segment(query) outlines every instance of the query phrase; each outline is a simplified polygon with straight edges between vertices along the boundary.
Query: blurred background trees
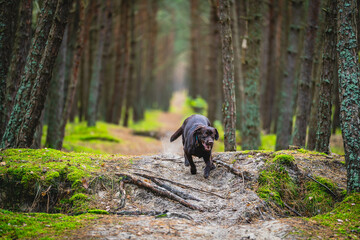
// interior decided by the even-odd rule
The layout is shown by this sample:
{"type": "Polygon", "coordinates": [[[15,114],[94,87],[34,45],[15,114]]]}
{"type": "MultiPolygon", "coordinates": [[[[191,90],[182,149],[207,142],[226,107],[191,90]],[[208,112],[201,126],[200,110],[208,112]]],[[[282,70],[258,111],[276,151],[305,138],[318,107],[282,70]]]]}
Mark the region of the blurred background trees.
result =
{"type": "Polygon", "coordinates": [[[173,93],[186,89],[188,102],[193,107],[193,111],[205,114],[218,126],[224,125],[226,132],[235,125],[226,124],[230,117],[236,116],[236,139],[234,134],[224,142],[234,141],[234,145],[226,150],[235,150],[235,144],[243,149],[261,149],[263,136],[276,137],[276,149],[286,149],[292,144],[328,152],[330,131],[334,133],[339,128],[340,104],[338,89],[336,55],[336,5],[334,1],[284,0],[257,1],[189,0],[89,0],[55,1],[54,13],[67,4],[69,9],[65,31],[51,34],[50,29],[56,27],[58,17],[45,15],[48,1],[18,1],[1,1],[0,76],[0,133],[2,137],[2,147],[39,146],[42,126],[47,126],[46,146],[61,149],[67,123],[76,121],[87,122],[87,126],[94,126],[99,121],[126,126],[143,120],[147,111],[153,109],[168,111],[173,93]],[[222,31],[220,5],[229,2],[226,18],[230,23],[226,31],[222,31]],[[41,63],[51,56],[55,56],[54,64],[46,64],[46,71],[41,63]],[[229,108],[225,99],[231,99],[237,106],[229,108]],[[53,39],[56,35],[61,44],[50,45],[53,39]],[[29,100],[40,101],[34,108],[29,105],[29,100]],[[26,144],[12,143],[15,138],[17,143],[21,137],[26,144]],[[28,135],[19,137],[18,128],[28,135]],[[36,31],[45,31],[42,36],[36,31]]]}

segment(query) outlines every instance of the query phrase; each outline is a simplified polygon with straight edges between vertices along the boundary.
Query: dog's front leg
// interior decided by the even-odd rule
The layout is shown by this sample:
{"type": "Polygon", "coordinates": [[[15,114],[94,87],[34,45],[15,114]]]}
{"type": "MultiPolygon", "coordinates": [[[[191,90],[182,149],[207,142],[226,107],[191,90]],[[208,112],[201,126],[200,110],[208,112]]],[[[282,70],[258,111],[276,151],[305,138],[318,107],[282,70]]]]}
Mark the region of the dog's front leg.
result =
{"type": "Polygon", "coordinates": [[[204,160],[206,165],[204,169],[204,178],[208,178],[209,176],[210,170],[214,169],[214,167],[213,169],[214,165],[211,160],[211,156],[209,155],[207,155],[203,157],[204,160]]]}
{"type": "Polygon", "coordinates": [[[190,164],[187,157],[187,155],[184,151],[185,165],[185,166],[189,166],[190,164]]]}
{"type": "Polygon", "coordinates": [[[190,165],[191,174],[196,174],[197,170],[196,171],[196,167],[193,161],[192,156],[191,154],[185,152],[185,166],[187,161],[190,165]]]}

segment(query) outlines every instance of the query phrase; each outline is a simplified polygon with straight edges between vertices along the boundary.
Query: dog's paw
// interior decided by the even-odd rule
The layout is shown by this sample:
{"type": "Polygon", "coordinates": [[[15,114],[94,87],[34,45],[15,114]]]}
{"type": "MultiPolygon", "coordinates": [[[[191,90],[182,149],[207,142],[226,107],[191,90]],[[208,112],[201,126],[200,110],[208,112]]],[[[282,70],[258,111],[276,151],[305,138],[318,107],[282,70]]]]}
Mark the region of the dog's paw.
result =
{"type": "Polygon", "coordinates": [[[188,160],[186,158],[185,160],[185,166],[189,166],[190,165],[188,160]]]}
{"type": "Polygon", "coordinates": [[[204,178],[206,178],[206,180],[209,176],[209,171],[204,171],[204,178]]]}
{"type": "Polygon", "coordinates": [[[212,170],[216,169],[216,166],[213,164],[212,163],[210,170],[212,170]]]}
{"type": "Polygon", "coordinates": [[[191,174],[195,175],[197,172],[196,168],[191,168],[191,174]]]}

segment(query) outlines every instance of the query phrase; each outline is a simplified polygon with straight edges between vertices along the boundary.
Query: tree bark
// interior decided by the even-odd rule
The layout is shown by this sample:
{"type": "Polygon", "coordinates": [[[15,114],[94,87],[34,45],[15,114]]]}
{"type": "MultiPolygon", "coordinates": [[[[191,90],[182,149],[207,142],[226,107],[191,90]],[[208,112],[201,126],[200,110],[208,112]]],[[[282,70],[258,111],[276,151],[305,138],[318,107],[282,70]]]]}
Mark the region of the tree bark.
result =
{"type": "Polygon", "coordinates": [[[282,84],[281,97],[279,108],[279,116],[277,124],[277,129],[276,150],[287,149],[291,141],[292,123],[294,100],[294,91],[293,93],[295,79],[297,58],[298,54],[298,48],[300,36],[301,24],[301,20],[303,5],[303,0],[295,1],[297,0],[291,0],[291,10],[292,8],[290,31],[288,37],[288,43],[289,45],[287,50],[286,63],[283,82],[282,84]]]}
{"type": "Polygon", "coordinates": [[[328,1],[327,8],[325,12],[325,23],[326,23],[323,52],[323,57],[322,72],[320,82],[319,100],[317,128],[316,141],[315,149],[320,152],[329,153],[329,145],[331,133],[331,125],[332,103],[332,96],[335,94],[333,90],[333,85],[337,79],[336,44],[336,31],[337,27],[336,18],[337,11],[336,7],[336,1],[328,1]]]}
{"type": "Polygon", "coordinates": [[[217,89],[219,80],[218,77],[218,66],[220,62],[218,58],[220,51],[219,47],[220,43],[219,28],[219,18],[217,12],[218,9],[216,0],[211,0],[210,21],[210,32],[211,30],[210,36],[209,63],[209,88],[211,92],[208,99],[208,118],[212,124],[216,119],[217,106],[218,106],[217,102],[219,98],[217,89]]]}
{"type": "Polygon", "coordinates": [[[343,140],[344,140],[345,158],[347,170],[347,193],[360,192],[360,126],[359,113],[360,100],[359,77],[359,68],[357,50],[357,43],[356,24],[357,10],[356,1],[346,0],[338,0],[337,23],[337,47],[339,87],[340,103],[341,103],[340,112],[340,117],[343,140]]]}
{"type": "Polygon", "coordinates": [[[97,27],[99,32],[98,35],[98,39],[96,44],[96,48],[94,52],[94,58],[92,68],[92,72],[89,89],[88,107],[87,114],[87,123],[88,127],[96,125],[97,117],[97,113],[99,100],[101,73],[102,66],[104,45],[106,28],[105,23],[106,14],[105,13],[105,7],[103,1],[99,1],[100,5],[98,11],[97,27]]]}
{"type": "Polygon", "coordinates": [[[43,109],[45,100],[47,93],[47,88],[50,80],[53,67],[60,47],[66,24],[71,3],[71,0],[62,0],[58,1],[46,1],[39,19],[37,28],[29,55],[26,63],[24,72],[21,78],[21,83],[15,99],[14,106],[10,119],[5,131],[1,144],[3,148],[30,147],[33,141],[34,133],[43,109]]]}
{"type": "MultiPolygon", "coordinates": [[[[7,84],[6,91],[6,97],[7,95],[6,103],[7,113],[8,115],[6,121],[7,122],[12,110],[13,102],[16,95],[17,90],[19,86],[21,75],[23,72],[26,61],[27,54],[28,54],[31,42],[31,34],[32,12],[32,0],[21,0],[19,10],[18,22],[15,36],[10,65],[8,70],[6,84],[7,84]]],[[[1,131],[0,132],[0,136],[2,136],[1,131]]]]}
{"type": "Polygon", "coordinates": [[[1,0],[0,3],[0,66],[0,137],[2,137],[5,131],[6,126],[8,119],[7,106],[8,108],[7,100],[8,100],[6,91],[7,87],[7,76],[9,68],[15,35],[17,20],[19,4],[19,0],[10,1],[6,0],[1,0]]]}
{"type": "Polygon", "coordinates": [[[199,36],[199,0],[189,0],[190,2],[190,14],[191,24],[190,29],[191,27],[190,34],[190,45],[191,43],[190,52],[191,55],[190,60],[190,73],[189,92],[189,96],[194,99],[199,95],[200,88],[199,83],[199,69],[198,65],[199,61],[199,50],[198,46],[199,36]]]}
{"type": "Polygon", "coordinates": [[[309,116],[311,104],[311,94],[310,89],[313,64],[314,52],[316,35],[318,24],[318,20],[320,5],[320,0],[313,0],[309,2],[308,13],[309,11],[306,34],[304,41],[304,52],[303,61],[301,66],[300,79],[298,91],[297,106],[297,115],[295,125],[294,135],[293,140],[293,145],[305,147],[306,139],[306,135],[309,116]]]}
{"type": "Polygon", "coordinates": [[[229,0],[220,0],[219,9],[219,14],[221,30],[222,53],[223,73],[223,83],[224,101],[223,105],[224,125],[224,137],[225,151],[236,151],[236,138],[235,134],[236,128],[236,105],[235,90],[234,69],[233,58],[234,60],[233,44],[231,28],[230,8],[230,4],[229,0]]]}
{"type": "Polygon", "coordinates": [[[258,149],[261,143],[260,140],[260,113],[259,109],[260,105],[259,100],[260,65],[260,51],[262,35],[262,13],[261,9],[262,1],[260,0],[249,1],[248,34],[248,46],[245,66],[244,71],[245,75],[244,80],[244,114],[242,134],[242,150],[253,149],[258,149]]]}

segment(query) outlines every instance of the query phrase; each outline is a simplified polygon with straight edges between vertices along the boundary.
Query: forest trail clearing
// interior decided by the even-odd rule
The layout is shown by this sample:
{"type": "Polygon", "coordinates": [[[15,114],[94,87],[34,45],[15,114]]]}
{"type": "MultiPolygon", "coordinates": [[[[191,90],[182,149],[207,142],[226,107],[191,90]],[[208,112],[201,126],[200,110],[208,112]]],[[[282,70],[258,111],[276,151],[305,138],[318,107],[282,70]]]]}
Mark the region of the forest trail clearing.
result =
{"type": "MultiPolygon", "coordinates": [[[[303,239],[296,234],[292,234],[293,231],[298,232],[295,227],[303,229],[313,223],[296,218],[284,218],[256,194],[259,174],[268,159],[272,157],[273,152],[233,152],[231,153],[214,153],[213,156],[215,160],[232,166],[243,175],[232,174],[223,164],[217,164],[217,168],[211,172],[208,179],[204,178],[202,172],[205,165],[202,159],[195,158],[195,163],[199,172],[195,175],[191,175],[188,167],[184,167],[184,160],[181,155],[168,153],[159,155],[135,157],[129,169],[125,170],[119,169],[117,161],[105,162],[106,172],[119,176],[120,172],[138,179],[146,184],[157,186],[149,176],[154,177],[158,182],[188,195],[193,199],[183,199],[200,210],[193,210],[179,203],[153,193],[132,183],[125,183],[126,197],[125,207],[118,209],[120,191],[115,189],[111,194],[104,189],[96,194],[97,208],[103,209],[110,208],[114,215],[104,215],[93,224],[79,230],[74,233],[70,238],[83,239],[272,239],[303,239]],[[131,215],[137,213],[151,214],[153,210],[157,212],[149,216],[123,216],[118,214],[131,215]]],[[[345,188],[345,168],[338,165],[339,159],[328,160],[323,156],[315,156],[310,163],[301,153],[294,151],[288,153],[295,156],[297,166],[302,173],[306,172],[330,178],[341,187],[345,188]]],[[[296,216],[290,210],[286,217],[296,216]]],[[[327,230],[324,234],[330,234],[327,230]]],[[[321,229],[320,225],[315,228],[321,229]]]]}

